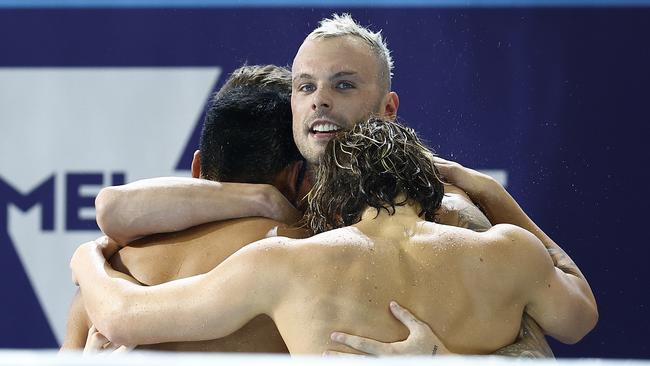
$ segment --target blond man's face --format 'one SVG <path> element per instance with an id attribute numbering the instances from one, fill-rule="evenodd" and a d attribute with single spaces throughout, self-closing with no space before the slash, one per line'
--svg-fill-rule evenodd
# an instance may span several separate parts
<path id="1" fill-rule="evenodd" d="M 323 153 L 328 141 L 334 137 L 337 131 L 350 129 L 354 124 L 366 119 L 372 114 L 382 116 L 386 114 L 386 105 L 387 93 L 382 85 L 379 62 L 368 46 L 361 40 L 351 36 L 344 36 L 334 38 L 307 40 L 302 44 L 294 60 L 292 70 L 292 93 L 291 102 L 293 117 L 293 133 L 295 142 L 303 156 L 312 164 L 316 164 Z"/>

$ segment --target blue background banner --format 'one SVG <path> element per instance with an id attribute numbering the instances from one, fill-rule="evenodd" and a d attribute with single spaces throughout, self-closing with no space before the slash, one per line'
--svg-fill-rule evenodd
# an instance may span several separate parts
<path id="1" fill-rule="evenodd" d="M 336 7 L 279 7 L 294 2 L 255 2 L 256 6 L 241 6 L 240 2 L 194 1 L 195 7 L 176 7 L 178 2 L 158 1 L 150 7 L 143 1 L 130 1 L 123 7 L 94 7 L 91 2 L 57 2 L 70 7 L 49 8 L 40 1 L 2 2 L 0 12 L 0 69 L 44 68 L 219 67 L 223 74 L 211 82 L 215 91 L 231 71 L 245 63 L 289 65 L 305 35 L 323 18 L 335 12 L 349 11 L 362 24 L 384 31 L 396 63 L 393 87 L 400 95 L 399 117 L 420 132 L 439 154 L 473 168 L 506 171 L 508 189 L 532 218 L 573 257 L 588 278 L 599 304 L 600 321 L 595 330 L 573 347 L 551 342 L 556 355 L 570 357 L 650 358 L 648 340 L 650 252 L 643 228 L 648 224 L 650 204 L 645 185 L 649 181 L 647 144 L 650 95 L 650 10 L 643 1 L 612 2 L 582 1 L 545 2 L 410 2 L 405 6 L 371 7 L 370 2 L 347 2 Z M 16 240 L 10 233 L 9 207 L 16 204 L 15 189 L 6 175 L 0 182 L 0 265 L 3 269 L 0 347 L 58 347 L 57 341 L 35 294 L 28 274 L 15 251 Z M 198 141 L 201 116 L 197 115 L 186 135 L 178 136 L 183 146 L 169 166 L 184 175 Z M 101 141 L 102 136 L 88 136 L 89 142 Z M 10 122 L 0 120 L 3 131 Z"/>

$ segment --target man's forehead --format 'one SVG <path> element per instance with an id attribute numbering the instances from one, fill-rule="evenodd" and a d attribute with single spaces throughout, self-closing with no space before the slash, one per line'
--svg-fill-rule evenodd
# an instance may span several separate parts
<path id="1" fill-rule="evenodd" d="M 351 36 L 342 36 L 338 37 L 319 39 L 309 39 L 305 40 L 298 51 L 293 63 L 292 68 L 293 79 L 300 77 L 332 78 L 337 76 L 346 75 L 357 75 L 362 76 L 370 73 L 374 73 L 378 67 L 376 58 L 367 45 L 361 40 Z"/>

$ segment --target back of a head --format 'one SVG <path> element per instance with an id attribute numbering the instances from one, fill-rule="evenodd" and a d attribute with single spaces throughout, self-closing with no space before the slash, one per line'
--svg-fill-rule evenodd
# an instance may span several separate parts
<path id="1" fill-rule="evenodd" d="M 372 118 L 366 122 L 359 123 L 353 129 L 340 134 L 329 142 L 317 170 L 316 182 L 308 197 L 308 208 L 305 215 L 308 226 L 317 233 L 358 223 L 365 208 L 372 207 L 393 214 L 396 206 L 410 203 L 418 203 L 426 220 L 432 221 L 442 200 L 444 188 L 433 162 L 433 154 L 420 140 L 414 130 L 398 123 L 375 118 Z"/>
<path id="2" fill-rule="evenodd" d="M 251 87 L 264 88 L 264 90 L 288 93 L 291 93 L 291 73 L 289 69 L 284 67 L 273 65 L 245 65 L 232 72 L 229 77 L 221 88 L 216 94 L 214 99 L 218 99 L 226 92 L 234 88 L 245 87 Z"/>
<path id="3" fill-rule="evenodd" d="M 392 71 L 394 67 L 394 63 L 389 49 L 385 40 L 381 34 L 381 31 L 374 32 L 367 28 L 362 26 L 354 20 L 350 14 L 345 13 L 340 15 L 334 13 L 331 18 L 326 18 L 320 21 L 319 26 L 310 33 L 306 38 L 308 40 L 325 39 L 330 38 L 347 36 L 356 37 L 362 40 L 370 49 L 374 54 L 380 66 L 380 73 L 379 77 L 386 90 L 390 92 L 391 86 Z"/>
<path id="4" fill-rule="evenodd" d="M 201 176 L 206 179 L 227 182 L 254 183 L 272 183 L 276 175 L 289 164 L 301 159 L 292 137 L 292 126 L 290 97 L 289 93 L 279 92 L 273 89 L 255 86 L 238 86 L 225 91 L 214 100 L 206 114 L 200 142 L 201 160 Z"/>

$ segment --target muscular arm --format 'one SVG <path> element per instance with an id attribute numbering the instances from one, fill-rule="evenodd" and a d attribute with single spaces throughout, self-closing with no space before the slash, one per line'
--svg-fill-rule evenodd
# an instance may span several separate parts
<path id="1" fill-rule="evenodd" d="M 88 315 L 99 331 L 117 344 L 147 344 L 176 341 L 206 340 L 223 337 L 238 329 L 255 316 L 270 311 L 274 300 L 283 293 L 284 287 L 278 267 L 280 255 L 271 244 L 282 242 L 280 238 L 273 238 L 247 247 L 239 251 L 207 274 L 187 278 L 155 286 L 143 287 L 126 280 L 123 274 L 115 272 L 106 262 L 100 248 L 93 242 L 82 245 L 73 256 L 71 267 L 82 289 Z M 105 297 L 106 292 L 113 295 L 109 298 Z M 123 278 L 114 278 L 117 274 Z"/>
<path id="2" fill-rule="evenodd" d="M 497 240 L 495 245 L 506 249 L 497 251 L 492 260 L 501 264 L 502 270 L 498 270 L 495 274 L 502 283 L 512 282 L 519 293 L 524 294 L 526 304 L 525 311 L 538 323 L 545 333 L 552 336 L 562 342 L 571 344 L 577 342 L 594 327 L 598 319 L 598 315 L 592 293 L 586 281 L 572 274 L 564 272 L 557 268 L 551 259 L 542 241 L 527 230 L 511 225 L 496 225 L 485 234 Z"/>
<path id="3" fill-rule="evenodd" d="M 65 338 L 64 339 L 60 351 L 75 350 L 82 350 L 86 343 L 86 339 L 91 325 L 86 313 L 80 291 L 78 289 L 73 299 L 69 312 Z"/>
<path id="4" fill-rule="evenodd" d="M 466 228 L 478 232 L 484 232 L 493 226 L 482 211 L 475 205 L 471 201 L 467 195 L 454 186 L 446 186 L 446 194 L 442 204 L 438 217 L 438 221 L 443 224 Z M 516 342 L 497 351 L 493 354 L 503 356 L 529 358 L 544 358 L 555 357 L 545 338 L 542 329 L 526 314 L 524 314 L 521 327 Z"/>
<path id="5" fill-rule="evenodd" d="M 80 288 L 75 292 L 69 311 L 66 332 L 60 351 L 77 350 L 83 350 L 87 344 L 87 340 L 92 324 L 85 309 L 83 297 Z M 100 237 L 95 242 L 100 243 L 104 253 L 110 257 L 119 248 L 115 242 L 106 237 Z M 123 276 L 126 278 L 131 278 L 123 274 L 119 273 L 115 277 Z"/>
<path id="6" fill-rule="evenodd" d="M 221 183 L 203 179 L 172 177 L 146 179 L 121 186 L 108 187 L 101 190 L 96 199 L 97 222 L 104 233 L 122 245 L 151 234 L 177 231 L 208 222 L 242 217 L 257 216 L 267 217 L 281 222 L 296 221 L 299 213 L 273 186 L 261 184 Z"/>
<path id="7" fill-rule="evenodd" d="M 482 208 L 490 222 L 495 225 L 504 223 L 520 227 L 531 233 L 543 244 L 551 258 L 555 267 L 568 276 L 566 280 L 575 283 L 578 292 L 589 304 L 597 318 L 596 302 L 587 280 L 578 267 L 562 248 L 558 245 L 535 224 L 503 186 L 490 177 L 486 175 L 452 162 L 435 157 L 436 165 L 442 175 L 463 190 Z"/>

